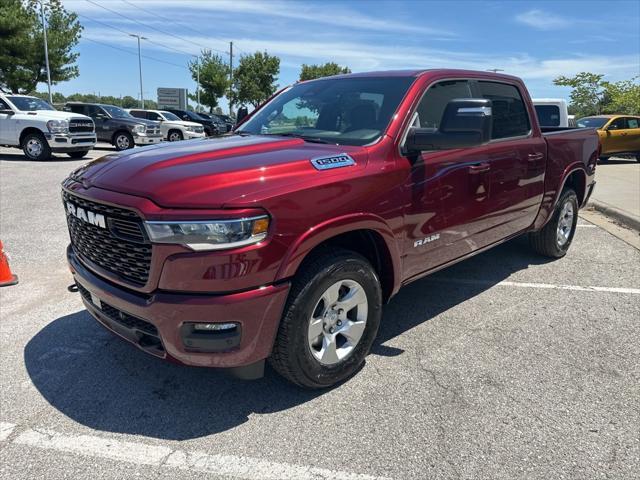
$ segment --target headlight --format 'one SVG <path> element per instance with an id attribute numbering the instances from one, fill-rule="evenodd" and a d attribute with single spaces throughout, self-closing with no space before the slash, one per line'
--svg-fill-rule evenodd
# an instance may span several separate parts
<path id="1" fill-rule="evenodd" d="M 68 132 L 69 124 L 67 120 L 51 120 L 47 122 L 47 126 L 48 130 L 52 133 L 64 133 Z"/>
<path id="2" fill-rule="evenodd" d="M 187 126 L 186 129 L 188 131 L 193 132 L 195 131 L 195 127 L 189 126 Z"/>
<path id="3" fill-rule="evenodd" d="M 257 217 L 228 220 L 171 222 L 167 221 L 153 221 L 145 222 L 147 232 L 152 242 L 159 243 L 180 244 L 185 245 L 194 250 L 216 250 L 233 248 L 253 244 L 266 238 L 269 225 L 269 219 L 266 215 Z"/>
<path id="4" fill-rule="evenodd" d="M 145 133 L 146 129 L 146 126 L 144 125 L 136 125 L 133 127 L 133 131 L 137 133 Z"/>

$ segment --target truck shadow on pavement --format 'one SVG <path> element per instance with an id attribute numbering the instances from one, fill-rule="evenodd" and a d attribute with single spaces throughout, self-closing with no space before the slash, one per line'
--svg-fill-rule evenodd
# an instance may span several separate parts
<path id="1" fill-rule="evenodd" d="M 321 396 L 324 391 L 305 391 L 289 384 L 268 368 L 263 379 L 251 382 L 234 379 L 209 369 L 185 367 L 163 362 L 132 347 L 103 328 L 84 310 L 54 320 L 30 340 L 24 351 L 25 364 L 33 384 L 50 404 L 74 421 L 93 429 L 172 440 L 193 439 L 229 430 L 246 422 L 251 414 L 267 414 L 283 411 Z M 387 341 L 455 306 L 485 291 L 514 272 L 546 261 L 530 253 L 522 240 L 515 240 L 404 288 L 384 310 L 384 319 L 372 353 L 385 356 L 402 354 L 402 350 L 382 345 Z M 482 279 L 481 284 L 437 286 L 438 276 Z"/>

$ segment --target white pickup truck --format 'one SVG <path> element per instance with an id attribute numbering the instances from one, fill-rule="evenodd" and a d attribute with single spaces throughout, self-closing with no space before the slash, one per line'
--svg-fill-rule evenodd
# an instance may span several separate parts
<path id="1" fill-rule="evenodd" d="M 565 128 L 570 127 L 569 121 L 568 108 L 566 100 L 559 98 L 541 98 L 532 100 L 537 114 L 540 126 L 545 127 L 561 127 Z"/>
<path id="2" fill-rule="evenodd" d="M 82 158 L 96 145 L 96 138 L 94 122 L 90 117 L 56 110 L 47 102 L 37 97 L 22 95 L 0 93 L 0 146 L 21 148 L 28 159 L 35 160 L 49 160 L 52 153 L 65 153 L 72 158 Z"/>

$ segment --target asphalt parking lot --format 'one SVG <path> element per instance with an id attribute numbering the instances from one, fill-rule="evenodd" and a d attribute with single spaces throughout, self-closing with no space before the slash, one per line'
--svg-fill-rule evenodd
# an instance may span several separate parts
<path id="1" fill-rule="evenodd" d="M 68 172 L 85 162 L 59 156 L 53 162 L 27 162 L 17 150 L 0 149 L 0 235 L 20 284 L 0 289 L 0 479 L 68 478 L 221 478 L 298 479 L 458 478 L 633 479 L 640 475 L 640 251 L 582 218 L 572 247 L 566 258 L 552 262 L 532 254 L 520 238 L 408 286 L 385 308 L 383 324 L 373 351 L 361 372 L 348 382 L 327 392 L 312 392 L 296 389 L 268 370 L 265 378 L 254 382 L 236 381 L 211 370 L 182 367 L 163 363 L 122 342 L 98 325 L 83 308 L 79 295 L 66 290 L 72 279 L 64 259 L 68 237 L 58 186 Z M 106 151 L 92 151 L 93 158 Z"/>

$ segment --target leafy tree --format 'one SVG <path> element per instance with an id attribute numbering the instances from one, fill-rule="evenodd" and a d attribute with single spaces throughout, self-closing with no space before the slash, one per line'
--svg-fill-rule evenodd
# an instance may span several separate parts
<path id="1" fill-rule="evenodd" d="M 213 110 L 216 114 L 223 115 L 224 113 L 221 107 L 219 106 L 218 106 Z"/>
<path id="2" fill-rule="evenodd" d="M 238 67 L 234 70 L 232 98 L 233 103 L 250 104 L 256 107 L 266 100 L 275 92 L 277 87 L 275 82 L 280 70 L 280 59 L 265 52 L 257 52 L 252 55 L 241 55 Z"/>
<path id="3" fill-rule="evenodd" d="M 1 0 L 0 5 L 0 85 L 14 92 L 30 92 L 35 90 L 37 84 L 47 80 L 43 34 L 40 13 L 40 3 L 36 0 Z M 80 54 L 72 51 L 79 41 L 82 29 L 75 13 L 66 12 L 60 0 L 49 0 L 45 5 L 45 17 L 47 25 L 48 50 L 51 79 L 52 85 L 79 76 L 79 70 L 75 62 Z"/>
<path id="4" fill-rule="evenodd" d="M 603 113 L 602 112 L 606 97 L 605 93 L 606 91 L 603 79 L 604 75 L 585 72 L 581 72 L 573 77 L 569 77 L 561 76 L 554 79 L 554 84 L 560 86 L 567 86 L 572 88 L 570 98 L 572 109 L 578 117 Z"/>
<path id="5" fill-rule="evenodd" d="M 221 97 L 225 95 L 229 87 L 229 67 L 226 65 L 221 56 L 213 54 L 211 50 L 202 50 L 199 60 L 194 60 L 189 63 L 189 68 L 194 81 L 198 81 L 198 62 L 199 64 L 200 98 L 200 102 L 209 107 L 209 112 L 218 106 L 218 102 Z M 197 100 L 197 93 L 189 95 L 192 100 Z"/>
<path id="6" fill-rule="evenodd" d="M 302 64 L 299 80 L 302 81 L 342 74 L 347 74 L 352 72 L 348 67 L 342 67 L 333 62 L 329 62 L 322 65 L 312 65 Z"/>
<path id="7" fill-rule="evenodd" d="M 631 79 L 615 82 L 604 82 L 606 93 L 606 97 L 608 101 L 604 108 L 604 113 L 610 113 L 640 115 L 640 83 L 637 82 L 640 77 L 635 77 Z"/>

